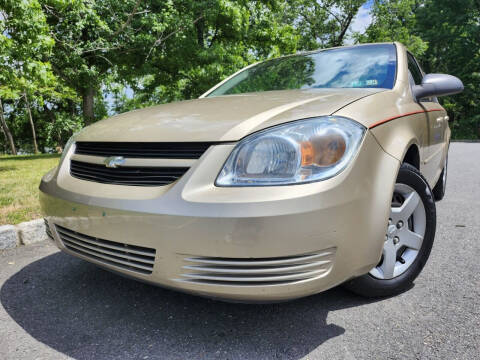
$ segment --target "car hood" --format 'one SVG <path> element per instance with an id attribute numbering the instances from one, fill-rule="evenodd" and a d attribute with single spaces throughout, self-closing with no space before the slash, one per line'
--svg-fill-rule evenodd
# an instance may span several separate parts
<path id="1" fill-rule="evenodd" d="M 274 125 L 295 120 L 324 115 L 329 115 L 352 102 L 361 98 L 385 90 L 383 89 L 353 89 L 318 89 L 273 91 L 203 98 L 160 105 L 121 114 L 98 122 L 84 129 L 77 136 L 76 141 L 127 141 L 160 142 L 235 141 L 255 131 Z"/>

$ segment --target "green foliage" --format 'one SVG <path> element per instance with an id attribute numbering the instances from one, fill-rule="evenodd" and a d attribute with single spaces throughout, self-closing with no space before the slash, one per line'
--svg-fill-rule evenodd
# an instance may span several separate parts
<path id="1" fill-rule="evenodd" d="M 454 1 L 442 0 L 427 0 L 417 12 L 418 24 L 417 31 L 429 44 L 428 50 L 421 59 L 427 71 L 448 73 L 457 76 L 463 81 L 465 88 L 464 92 L 458 95 L 441 99 L 451 118 L 456 121 L 452 124 L 454 138 L 480 138 L 480 6 L 480 2 L 475 0 L 458 0 Z"/>
<path id="2" fill-rule="evenodd" d="M 299 46 L 301 49 L 312 50 L 322 47 L 333 47 L 343 45 L 347 31 L 359 9 L 365 0 L 326 0 L 322 1 L 300 0 L 292 0 L 287 2 L 282 14 L 286 22 L 294 24 L 299 36 Z"/>
<path id="3" fill-rule="evenodd" d="M 102 118 L 107 112 L 100 107 L 95 108 L 95 97 L 99 95 L 102 86 L 111 71 L 115 71 L 115 64 L 122 57 L 121 53 L 126 50 L 131 43 L 132 28 L 126 25 L 127 20 L 122 15 L 134 10 L 137 2 L 131 1 L 115 1 L 111 0 L 95 1 L 39 0 L 42 5 L 47 23 L 55 40 L 54 55 L 50 59 L 55 73 L 82 98 L 82 113 L 87 124 L 95 120 L 95 116 Z"/>
<path id="4" fill-rule="evenodd" d="M 415 33 L 415 29 L 417 24 L 416 12 L 419 7 L 419 0 L 375 0 L 371 11 L 373 20 L 366 30 L 364 34 L 356 34 L 356 40 L 361 43 L 376 42 L 388 42 L 397 41 L 402 43 L 416 56 L 423 55 L 428 47 L 428 43 Z"/>
<path id="5" fill-rule="evenodd" d="M 413 54 L 417 56 L 426 72 L 445 73 L 455 75 L 463 81 L 465 88 L 464 93 L 450 97 L 440 98 L 451 119 L 456 119 L 452 125 L 453 137 L 463 139 L 474 139 L 480 137 L 480 35 L 480 3 L 475 0 L 375 0 L 372 10 L 373 22 L 363 34 L 355 34 L 357 42 L 399 41 L 405 44 Z"/>
<path id="6" fill-rule="evenodd" d="M 274 59 L 262 63 L 252 68 L 246 70 L 239 75 L 239 80 L 245 79 L 221 94 L 247 93 L 251 92 L 277 90 L 292 89 L 298 89 L 306 84 L 310 85 L 314 83 L 313 75 L 315 67 L 313 61 L 310 57 L 304 56 L 298 56 L 285 58 L 281 61 Z"/>
<path id="7" fill-rule="evenodd" d="M 56 114 L 54 121 L 45 123 L 45 126 L 40 134 L 45 140 L 44 145 L 48 148 L 54 150 L 57 146 L 62 148 L 63 147 L 71 135 L 81 130 L 83 123 L 83 119 L 78 115 L 73 115 L 65 112 L 61 112 Z"/>
<path id="8" fill-rule="evenodd" d="M 136 47 L 135 58 L 127 65 L 120 67 L 119 72 L 126 82 L 143 101 L 158 103 L 197 97 L 221 79 L 242 67 L 258 59 L 296 51 L 296 43 L 297 39 L 294 35 L 292 26 L 281 22 L 279 17 L 275 15 L 279 5 L 276 1 L 266 2 L 257 1 L 251 2 L 245 1 L 206 0 L 202 1 L 160 1 L 155 5 L 163 9 L 131 21 L 133 27 L 149 27 L 152 31 L 143 33 L 132 41 L 142 45 Z"/>
<path id="9" fill-rule="evenodd" d="M 70 135 L 83 126 L 113 114 L 160 103 L 195 98 L 228 75 L 253 62 L 320 47 L 341 46 L 349 36 L 352 21 L 365 0 L 196 0 L 0 0 L 0 97 L 3 113 L 2 130 L 10 132 L 15 144 L 23 151 L 33 151 L 32 133 L 35 128 L 39 150 L 54 149 L 63 146 Z M 460 77 L 466 86 L 462 95 L 442 100 L 450 115 L 459 121 L 453 124 L 454 137 L 473 137 L 478 135 L 480 62 L 479 56 L 479 3 L 475 0 L 374 0 L 372 7 L 373 22 L 363 34 L 353 34 L 357 42 L 402 41 L 422 62 L 427 71 L 451 73 Z M 7 137 L 0 133 L 0 151 L 11 151 Z M 281 71 L 265 81 L 283 81 Z"/>
<path id="10" fill-rule="evenodd" d="M 4 0 L 2 6 L 2 13 L 0 41 L 0 97 L 4 99 L 18 99 L 23 92 L 36 93 L 40 96 L 51 90 L 50 86 L 54 84 L 55 80 L 48 62 L 47 58 L 51 51 L 54 41 L 49 35 L 44 15 L 38 2 L 26 0 Z"/>
<path id="11" fill-rule="evenodd" d="M 19 134 L 21 135 L 17 145 L 24 145 L 26 136 L 33 138 L 33 151 L 38 152 L 36 129 L 39 124 L 34 121 L 33 113 L 47 106 L 47 101 L 62 101 L 74 97 L 74 93 L 62 84 L 52 70 L 50 59 L 53 55 L 54 40 L 50 35 L 50 29 L 46 21 L 46 17 L 39 2 L 35 0 L 22 0 L 18 1 L 4 0 L 1 5 L 0 64 L 0 98 L 8 111 L 5 117 L 10 119 L 10 125 L 17 140 Z M 30 143 L 24 149 L 30 150 Z M 42 121 L 39 126 L 44 126 Z"/>
<path id="12" fill-rule="evenodd" d="M 42 9 L 37 1 L 21 0 L 9 0 L 3 2 L 2 21 L 2 33 L 0 37 L 0 90 L 0 98 L 10 100 L 18 100 L 22 96 L 29 96 L 42 103 L 45 96 L 51 96 L 56 89 L 56 78 L 52 71 L 48 58 L 51 54 L 54 41 L 49 32 Z"/>

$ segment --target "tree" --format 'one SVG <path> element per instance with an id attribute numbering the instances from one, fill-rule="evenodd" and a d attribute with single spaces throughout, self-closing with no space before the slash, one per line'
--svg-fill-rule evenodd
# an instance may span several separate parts
<path id="1" fill-rule="evenodd" d="M 41 0 L 41 3 L 51 35 L 56 40 L 51 60 L 53 69 L 56 75 L 79 94 L 82 100 L 82 108 L 85 121 L 88 124 L 94 121 L 94 99 L 101 86 L 104 77 L 112 64 L 106 53 L 115 46 L 116 41 L 110 41 L 109 34 L 113 34 L 113 31 L 103 19 L 104 16 L 110 18 L 115 16 L 116 5 L 111 9 L 111 13 L 99 14 L 99 8 L 105 10 L 113 2 L 85 1 Z M 120 3 L 129 3 L 121 1 Z"/>
<path id="2" fill-rule="evenodd" d="M 312 50 L 321 47 L 334 47 L 343 45 L 348 30 L 361 5 L 366 1 L 362 0 L 290 0 L 286 2 L 288 8 L 282 13 L 287 22 L 294 24 L 295 28 L 299 34 L 299 47 L 306 50 Z"/>
<path id="3" fill-rule="evenodd" d="M 70 135 L 81 127 L 115 113 L 166 102 L 195 98 L 228 75 L 251 63 L 301 51 L 343 45 L 350 36 L 351 24 L 364 0 L 196 0 L 0 0 L 0 126 L 5 136 L 0 136 L 0 143 L 14 154 L 17 147 L 23 151 L 62 146 Z M 461 78 L 465 85 L 465 93 L 454 97 L 441 99 L 451 117 L 460 120 L 453 124 L 454 137 L 473 137 L 480 120 L 477 109 L 480 104 L 478 85 L 480 81 L 479 56 L 479 0 L 374 0 L 371 9 L 373 21 L 363 34 L 354 34 L 356 42 L 401 41 L 420 59 L 427 71 L 451 73 Z M 267 83 L 292 80 L 291 86 L 295 87 L 295 79 L 282 79 L 285 69 L 279 69 L 277 74 L 258 80 Z"/>
<path id="4" fill-rule="evenodd" d="M 453 125 L 453 136 L 459 138 L 465 138 L 480 137 L 480 94 L 479 90 L 480 78 L 480 2 L 476 0 L 458 0 L 454 1 L 442 0 L 427 0 L 417 11 L 417 31 L 420 36 L 429 43 L 428 49 L 422 57 L 421 61 L 428 72 L 441 72 L 455 75 L 463 81 L 465 88 L 463 93 L 456 96 L 440 98 L 451 118 L 455 118 Z"/>
<path id="5" fill-rule="evenodd" d="M 373 22 L 363 34 L 356 34 L 357 42 L 394 41 L 399 41 L 405 44 L 419 59 L 426 72 L 432 72 L 452 74 L 460 78 L 466 87 L 463 93 L 452 97 L 443 97 L 439 99 L 444 106 L 452 119 L 456 119 L 452 127 L 454 138 L 475 138 L 480 137 L 480 115 L 477 110 L 480 105 L 480 94 L 477 87 L 480 82 L 480 4 L 478 0 L 375 0 L 372 10 Z"/>
<path id="6" fill-rule="evenodd" d="M 417 22 L 416 13 L 420 6 L 420 1 L 416 0 L 375 0 L 371 10 L 372 18 L 372 22 L 367 28 L 364 34 L 355 34 L 356 41 L 361 43 L 398 41 L 404 44 L 414 55 L 419 56 L 425 53 L 428 47 L 428 42 L 424 41 L 416 32 L 416 26 Z"/>
<path id="7" fill-rule="evenodd" d="M 132 19 L 130 23 L 133 29 L 150 29 L 150 31 L 129 37 L 130 45 L 135 51 L 125 51 L 123 55 L 123 63 L 118 66 L 119 77 L 130 87 L 142 104 L 159 103 L 197 97 L 222 78 L 257 59 L 296 51 L 296 39 L 292 25 L 280 23 L 279 18 L 274 16 L 278 8 L 278 1 L 240 1 L 234 2 L 222 0 L 178 1 L 153 1 L 138 10 L 146 13 Z"/>
<path id="8" fill-rule="evenodd" d="M 133 18 L 131 22 L 133 28 L 148 28 L 153 30 L 138 37 L 132 37 L 136 50 L 125 55 L 133 57 L 128 65 L 124 65 L 119 68 L 120 77 L 132 90 L 138 100 L 130 101 L 121 100 L 129 106 L 133 103 L 153 104 L 197 97 L 217 82 L 246 65 L 259 60 L 294 53 L 299 50 L 307 50 L 342 44 L 352 20 L 356 14 L 363 1 L 355 0 L 325 1 L 308 0 L 270 1 L 241 1 L 233 2 L 222 0 L 178 1 L 150 1 L 149 13 Z"/>
<path id="9" fill-rule="evenodd" d="M 291 89 L 299 89 L 306 84 L 312 84 L 315 82 L 313 76 L 315 68 L 314 62 L 309 56 L 293 56 L 280 60 L 274 59 L 261 63 L 254 67 L 246 70 L 249 75 L 244 80 L 238 83 L 233 87 L 221 93 L 224 94 L 230 94 L 263 91 Z"/>
<path id="10" fill-rule="evenodd" d="M 47 59 L 53 45 L 53 40 L 48 34 L 48 28 L 40 6 L 37 1 L 27 0 L 14 1 L 10 0 L 5 0 L 2 5 L 2 32 L 0 36 L 0 82 L 0 98 L 17 100 L 23 97 L 32 133 L 34 152 L 38 152 L 34 120 L 32 116 L 29 96 L 42 101 L 42 94 L 50 92 L 55 83 L 55 79 Z M 5 121 L 2 106 L 2 127 L 10 142 L 12 153 L 16 153 L 11 134 Z"/>
<path id="11" fill-rule="evenodd" d="M 17 154 L 15 145 L 12 134 L 7 124 L 4 116 L 3 105 L 3 104 L 0 96 L 0 122 L 2 129 L 3 132 L 9 144 L 12 155 L 16 155 Z"/>

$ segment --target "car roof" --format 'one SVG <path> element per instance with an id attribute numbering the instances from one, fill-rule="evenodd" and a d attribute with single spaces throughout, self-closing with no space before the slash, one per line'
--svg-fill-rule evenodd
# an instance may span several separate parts
<path id="1" fill-rule="evenodd" d="M 300 51 L 294 54 L 285 55 L 279 57 L 266 60 L 263 61 L 266 61 L 276 59 L 286 58 L 288 57 L 300 55 L 308 55 L 317 53 L 329 50 L 338 49 L 346 49 L 360 47 L 372 46 L 385 45 L 394 45 L 394 46 L 398 43 L 394 42 L 378 42 L 376 43 L 366 43 L 350 45 L 333 47 L 325 48 L 321 48 L 313 50 L 305 51 Z"/>

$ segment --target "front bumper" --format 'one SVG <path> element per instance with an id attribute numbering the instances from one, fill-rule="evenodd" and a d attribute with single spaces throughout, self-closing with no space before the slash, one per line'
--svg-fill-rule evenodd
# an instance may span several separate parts
<path id="1" fill-rule="evenodd" d="M 69 177 L 68 161 L 64 161 L 56 173 L 45 176 L 40 186 L 40 201 L 56 245 L 66 252 L 128 276 L 159 285 L 205 296 L 241 301 L 278 301 L 305 296 L 323 291 L 356 276 L 366 273 L 377 264 L 380 258 L 394 184 L 399 165 L 397 160 L 383 151 L 371 134 L 367 133 L 360 150 L 353 162 L 340 175 L 322 182 L 300 185 L 272 187 L 238 188 L 218 188 L 213 185 L 215 177 L 234 145 L 220 145 L 211 147 L 180 180 L 173 184 L 159 188 L 146 188 L 99 184 Z M 145 256 L 147 268 L 139 270 L 132 249 L 153 249 L 154 256 Z"/>

